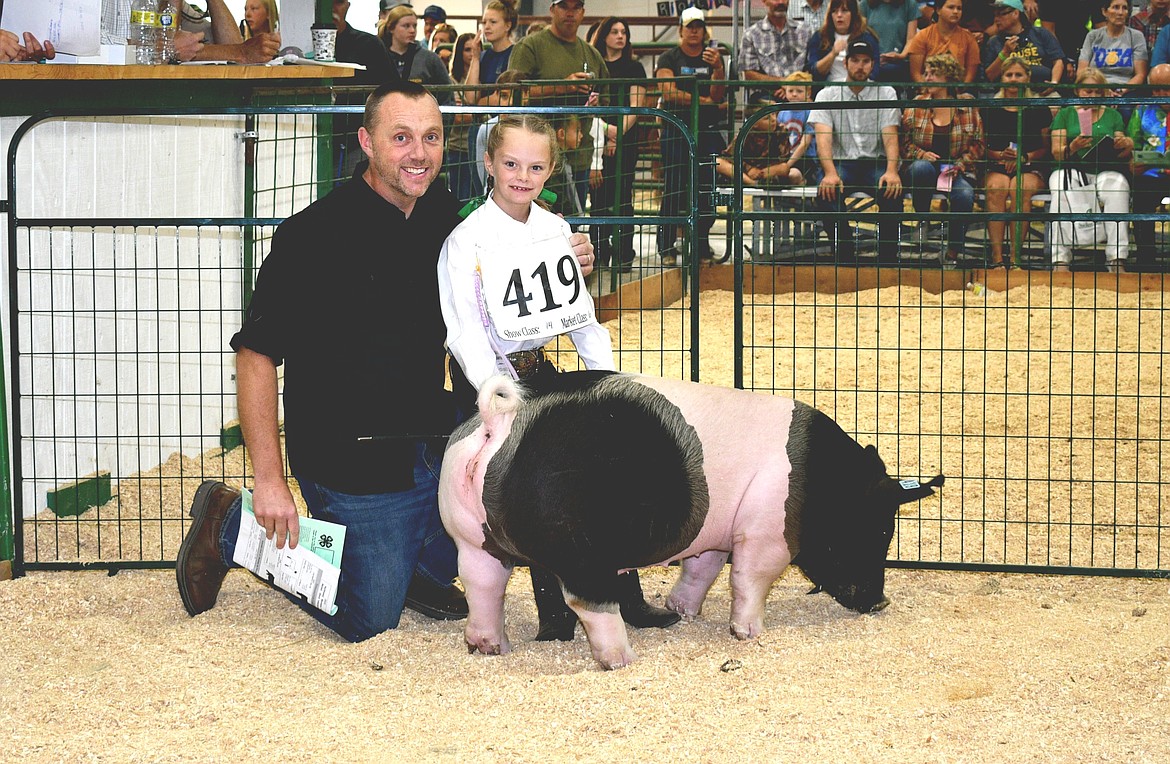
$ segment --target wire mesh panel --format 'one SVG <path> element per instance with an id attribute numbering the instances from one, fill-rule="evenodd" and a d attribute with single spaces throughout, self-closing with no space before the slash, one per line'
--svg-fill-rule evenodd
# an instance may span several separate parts
<path id="1" fill-rule="evenodd" d="M 972 178 L 976 211 L 961 215 L 969 234 L 956 240 L 944 230 L 960 217 L 936 197 L 929 208 L 915 196 L 905 131 L 900 151 L 904 188 L 893 210 L 828 210 L 817 190 L 808 195 L 815 208 L 754 206 L 746 181 L 732 191 L 746 200 L 731 216 L 742 220 L 737 344 L 743 387 L 793 396 L 823 409 L 861 442 L 875 444 L 893 474 L 916 478 L 943 472 L 949 479 L 939 498 L 902 508 L 890 555 L 900 565 L 1104 572 L 1156 576 L 1170 572 L 1170 494 L 1160 474 L 1170 454 L 1170 430 L 1162 419 L 1170 382 L 1165 373 L 1167 280 L 1154 228 L 1165 216 L 1143 216 L 1115 208 L 1072 209 L 1026 205 L 1018 181 L 1015 207 L 988 208 L 988 179 L 996 167 L 1005 175 L 1007 143 L 1023 147 L 1014 157 L 1018 165 L 1037 142 L 1021 133 L 1025 121 L 1019 112 L 1012 139 L 983 135 L 995 153 Z M 1059 258 L 1056 226 L 1098 228 L 1100 235 L 1077 241 Z M 1094 102 L 1047 100 L 1067 120 Z M 1055 143 L 1060 164 L 1045 163 L 1044 177 L 1064 172 L 1068 149 Z M 1110 132 L 1101 139 L 1123 154 L 1129 149 L 1128 135 Z M 978 107 L 994 110 L 1013 100 L 968 99 Z M 883 254 L 882 218 L 898 246 Z M 1100 176 L 1117 162 L 1101 154 L 1101 166 L 1081 171 Z M 967 258 L 956 263 L 945 255 L 954 243 Z M 764 248 L 779 243 L 791 248 L 780 258 Z M 754 225 L 773 225 L 767 236 L 750 236 Z M 797 233 L 811 218 L 820 224 L 802 237 Z M 1012 260 L 1024 268 L 1005 271 L 997 265 Z M 874 110 L 885 105 L 859 104 L 839 107 Z M 931 217 L 942 221 L 943 232 L 931 230 Z M 1131 226 L 1148 247 L 1128 238 Z M 902 102 L 904 116 L 917 105 Z"/>
<path id="2" fill-rule="evenodd" d="M 6 247 L 9 263 L 16 530 L 16 570 L 97 567 L 166 566 L 173 560 L 187 527 L 187 509 L 201 480 L 213 478 L 246 485 L 251 479 L 235 404 L 234 354 L 229 347 L 276 226 L 361 167 L 346 167 L 359 115 L 354 109 L 272 107 L 219 116 L 200 115 L 48 118 L 30 121 L 14 139 L 13 204 Z M 604 216 L 594 213 L 587 173 L 578 205 L 565 216 L 584 232 L 597 222 L 634 228 L 638 260 L 628 270 L 613 262 L 588 280 L 603 321 L 611 321 L 616 360 L 624 370 L 694 378 L 698 349 L 691 336 L 697 319 L 681 269 L 661 264 L 653 247 L 661 189 L 644 146 L 638 150 L 632 186 L 641 197 L 635 209 Z M 598 114 L 552 113 L 559 142 L 572 142 L 572 130 Z M 498 113 L 455 108 L 447 115 L 476 125 Z M 554 348 L 563 369 L 581 365 L 567 340 Z M 670 221 L 685 239 L 690 231 L 690 208 Z M 577 179 L 567 175 L 564 188 L 575 189 Z"/>

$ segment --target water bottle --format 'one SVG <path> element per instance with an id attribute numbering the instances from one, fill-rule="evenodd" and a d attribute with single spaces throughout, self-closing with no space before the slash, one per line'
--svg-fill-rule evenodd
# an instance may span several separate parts
<path id="1" fill-rule="evenodd" d="M 168 0 L 163 0 L 158 16 L 159 23 L 158 32 L 159 44 L 158 42 L 159 58 L 158 63 L 166 64 L 171 63 L 180 63 L 175 48 L 175 37 L 178 27 L 178 14 Z"/>
<path id="2" fill-rule="evenodd" d="M 136 48 L 136 63 L 142 65 L 148 65 L 157 63 L 156 43 L 157 37 L 156 31 L 158 23 L 157 0 L 131 0 L 130 23 L 130 41 Z"/>

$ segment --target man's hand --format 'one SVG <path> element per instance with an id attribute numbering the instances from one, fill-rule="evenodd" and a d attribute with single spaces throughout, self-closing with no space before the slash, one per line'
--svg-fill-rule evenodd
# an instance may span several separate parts
<path id="1" fill-rule="evenodd" d="M 836 172 L 832 172 L 825 174 L 819 185 L 818 194 L 821 198 L 830 201 L 836 200 L 843 187 L 842 180 Z"/>
<path id="2" fill-rule="evenodd" d="M 592 86 L 590 81 L 592 78 L 591 74 L 582 71 L 571 73 L 564 79 L 584 82 L 580 85 L 571 84 L 564 86 L 567 88 L 566 92 L 575 92 L 583 94 L 591 92 Z"/>
<path id="3" fill-rule="evenodd" d="M 265 530 L 267 539 L 276 538 L 277 548 L 284 548 L 287 540 L 288 548 L 295 548 L 299 541 L 299 516 L 286 482 L 282 480 L 274 482 L 255 485 L 253 492 L 253 510 L 256 520 Z"/>
<path id="4" fill-rule="evenodd" d="M 589 184 L 590 188 L 595 189 L 599 188 L 603 181 L 603 175 L 601 170 L 590 170 L 589 179 Z"/>
<path id="5" fill-rule="evenodd" d="M 932 162 L 938 161 L 940 158 L 938 154 L 934 152 L 930 151 L 924 151 L 919 158 L 925 160 Z"/>
<path id="6" fill-rule="evenodd" d="M 281 39 L 279 34 L 273 33 L 261 33 L 241 43 L 238 48 L 241 52 L 237 59 L 239 63 L 250 64 L 264 64 L 275 58 L 281 47 Z"/>
<path id="7" fill-rule="evenodd" d="M 900 197 L 902 192 L 902 186 L 900 176 L 895 172 L 886 172 L 880 178 L 878 184 L 879 189 L 884 188 L 884 195 L 888 198 Z"/>
<path id="8" fill-rule="evenodd" d="M 0 29 L 0 62 L 6 62 L 23 59 L 19 58 L 26 53 L 17 35 L 6 30 Z"/>
<path id="9" fill-rule="evenodd" d="M 44 59 L 53 59 L 55 55 L 55 50 L 51 42 L 47 40 L 42 44 L 35 36 L 28 32 L 23 33 L 23 43 L 17 35 L 9 31 L 0 29 L 0 62 L 17 61 L 38 61 Z"/>
<path id="10" fill-rule="evenodd" d="M 203 41 L 204 37 L 204 32 L 193 33 L 180 30 L 176 32 L 174 41 L 176 54 L 180 61 L 191 61 L 203 49 L 204 45 Z"/>
<path id="11" fill-rule="evenodd" d="M 595 257 L 594 252 L 594 248 L 588 236 L 582 233 L 574 233 L 569 237 L 569 242 L 580 265 L 583 276 L 587 276 L 592 272 Z"/>

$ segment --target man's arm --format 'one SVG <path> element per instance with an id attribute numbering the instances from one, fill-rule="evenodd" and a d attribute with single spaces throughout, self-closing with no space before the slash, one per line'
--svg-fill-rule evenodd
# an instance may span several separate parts
<path id="1" fill-rule="evenodd" d="M 285 547 L 286 534 L 289 547 L 295 547 L 299 540 L 299 516 L 286 480 L 278 426 L 278 394 L 276 364 L 270 357 L 244 347 L 237 352 L 237 402 L 243 436 L 249 452 L 255 475 L 253 498 L 253 508 L 257 522 L 264 527 L 268 538 L 276 537 L 278 549 Z"/>
<path id="2" fill-rule="evenodd" d="M 186 32 L 180 32 L 176 37 L 176 46 L 184 60 L 186 55 L 192 56 L 189 60 L 225 60 L 248 64 L 266 63 L 272 60 L 280 50 L 281 37 L 275 33 L 261 33 L 244 42 L 235 19 L 223 0 L 208 0 L 208 12 L 211 18 L 211 33 L 215 44 L 205 44 L 200 47 L 179 38 L 183 36 L 197 37 Z M 181 0 L 172 0 L 172 4 L 179 10 L 182 5 Z"/>
<path id="3" fill-rule="evenodd" d="M 207 0 L 207 6 L 211 19 L 211 29 L 213 38 L 217 44 L 239 44 L 243 42 L 239 27 L 231 12 L 226 5 L 225 0 Z"/>
<path id="4" fill-rule="evenodd" d="M 892 198 L 901 195 L 901 180 L 898 172 L 900 156 L 899 134 L 897 125 L 885 125 L 881 130 L 884 150 L 887 164 L 885 172 L 879 180 L 879 188 L 884 187 L 886 196 Z"/>
<path id="5" fill-rule="evenodd" d="M 823 170 L 823 177 L 819 186 L 818 195 L 827 200 L 835 200 L 841 188 L 842 183 L 835 166 L 832 153 L 833 144 L 832 127 L 826 123 L 817 122 L 813 124 L 816 133 L 817 155 Z"/>

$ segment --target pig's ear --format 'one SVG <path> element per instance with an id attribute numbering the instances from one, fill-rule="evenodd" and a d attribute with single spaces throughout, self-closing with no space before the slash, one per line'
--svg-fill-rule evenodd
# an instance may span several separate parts
<path id="1" fill-rule="evenodd" d="M 890 480 L 891 492 L 898 505 L 916 501 L 934 494 L 934 488 L 943 486 L 945 482 L 945 476 L 940 474 L 935 476 L 925 483 L 921 483 L 914 479 Z"/>

